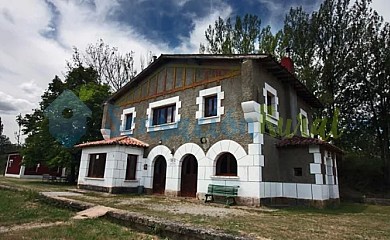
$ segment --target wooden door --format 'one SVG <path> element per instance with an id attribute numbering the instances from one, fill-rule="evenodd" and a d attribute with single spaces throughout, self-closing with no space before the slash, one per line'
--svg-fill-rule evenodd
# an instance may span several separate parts
<path id="1" fill-rule="evenodd" d="M 164 157 L 162 156 L 158 156 L 155 162 L 154 166 L 153 185 L 153 193 L 162 194 L 164 194 L 165 190 L 166 176 L 166 161 Z"/>
<path id="2" fill-rule="evenodd" d="M 197 187 L 197 180 L 198 166 L 196 158 L 192 155 L 187 155 L 184 159 L 182 164 L 181 173 L 181 196 L 190 197 L 196 197 Z"/>

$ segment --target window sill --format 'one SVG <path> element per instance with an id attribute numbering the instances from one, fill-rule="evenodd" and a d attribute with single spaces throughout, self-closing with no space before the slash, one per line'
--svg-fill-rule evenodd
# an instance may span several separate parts
<path id="1" fill-rule="evenodd" d="M 102 178 L 100 178 L 88 177 L 83 178 L 86 180 L 92 180 L 103 181 L 106 179 Z"/>
<path id="2" fill-rule="evenodd" d="M 178 122 L 173 122 L 175 123 L 170 123 L 158 125 L 151 126 L 147 127 L 147 132 L 151 132 L 165 130 L 174 129 L 178 127 Z"/>
<path id="3" fill-rule="evenodd" d="M 132 183 L 133 182 L 139 182 L 139 180 L 135 179 L 132 179 L 128 180 L 124 180 L 124 182 Z"/>
<path id="4" fill-rule="evenodd" d="M 238 180 L 240 179 L 239 176 L 219 176 L 215 175 L 210 177 L 212 178 L 210 179 L 219 179 L 234 180 Z"/>
<path id="5" fill-rule="evenodd" d="M 198 124 L 200 125 L 214 123 L 220 122 L 221 118 L 220 115 L 216 115 L 218 116 L 203 117 L 198 119 Z"/>
<path id="6" fill-rule="evenodd" d="M 129 130 L 125 130 L 120 132 L 122 133 L 119 134 L 124 135 L 129 135 L 133 134 L 133 129 Z"/>

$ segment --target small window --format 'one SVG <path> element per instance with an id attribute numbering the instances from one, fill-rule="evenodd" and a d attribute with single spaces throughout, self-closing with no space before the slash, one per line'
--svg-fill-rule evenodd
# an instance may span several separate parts
<path id="1" fill-rule="evenodd" d="M 175 109 L 176 105 L 175 104 L 173 105 L 165 106 L 153 109 L 153 125 L 158 125 L 175 122 Z"/>
<path id="2" fill-rule="evenodd" d="M 97 178 L 104 178 L 105 167 L 106 161 L 106 153 L 102 153 L 98 154 L 90 154 L 89 159 L 90 157 L 89 164 L 88 173 L 88 177 Z"/>
<path id="3" fill-rule="evenodd" d="M 136 114 L 135 107 L 131 107 L 131 108 L 124 109 L 121 116 L 121 125 L 120 127 L 121 135 L 133 134 L 133 131 L 135 127 L 135 120 Z"/>
<path id="4" fill-rule="evenodd" d="M 267 114 L 268 114 L 275 117 L 277 115 L 275 114 L 276 112 L 275 97 L 276 96 L 269 92 L 267 92 Z"/>
<path id="5" fill-rule="evenodd" d="M 135 180 L 136 178 L 136 169 L 138 156 L 136 155 L 129 154 L 127 157 L 127 161 L 126 176 L 125 180 Z"/>
<path id="6" fill-rule="evenodd" d="M 303 175 L 302 168 L 294 168 L 294 176 L 302 176 Z"/>
<path id="7" fill-rule="evenodd" d="M 133 115 L 132 113 L 130 114 L 126 114 L 125 116 L 126 120 L 124 121 L 126 121 L 125 126 L 125 130 L 131 130 L 132 126 Z"/>
<path id="8" fill-rule="evenodd" d="M 300 109 L 300 119 L 301 123 L 300 127 L 301 135 L 305 137 L 309 136 L 309 130 L 308 121 L 308 117 L 307 112 L 302 109 Z"/>
<path id="9" fill-rule="evenodd" d="M 209 96 L 205 97 L 204 101 L 205 103 L 205 108 L 204 117 L 218 116 L 217 115 L 217 95 L 212 95 L 214 96 Z"/>
<path id="10" fill-rule="evenodd" d="M 216 166 L 216 175 L 219 176 L 237 176 L 237 162 L 235 158 L 232 154 L 228 153 L 224 153 L 218 158 Z"/>

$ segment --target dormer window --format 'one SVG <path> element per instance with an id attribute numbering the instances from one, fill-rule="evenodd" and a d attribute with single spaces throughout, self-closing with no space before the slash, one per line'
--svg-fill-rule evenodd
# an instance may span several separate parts
<path id="1" fill-rule="evenodd" d="M 276 125 L 278 124 L 279 117 L 278 106 L 278 101 L 277 90 L 270 86 L 269 84 L 265 83 L 265 87 L 263 89 L 264 103 L 265 101 L 264 108 L 264 112 L 266 115 L 266 120 Z"/>
<path id="2" fill-rule="evenodd" d="M 221 91 L 221 85 L 216 87 L 210 88 L 199 91 L 199 95 L 196 99 L 196 103 L 198 106 L 198 110 L 196 113 L 196 119 L 198 119 L 198 124 L 208 124 L 218 122 L 220 123 L 221 117 L 224 113 L 224 108 L 222 105 L 222 101 L 224 98 L 224 92 Z"/>
<path id="3" fill-rule="evenodd" d="M 123 110 L 121 117 L 121 125 L 120 127 L 121 135 L 133 134 L 133 131 L 135 127 L 135 122 L 134 122 L 136 114 L 135 109 L 133 106 L 132 108 L 128 108 Z"/>

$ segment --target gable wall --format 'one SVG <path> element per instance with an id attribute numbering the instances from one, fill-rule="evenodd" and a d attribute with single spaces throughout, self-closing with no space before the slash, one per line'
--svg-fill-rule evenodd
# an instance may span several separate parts
<path id="1" fill-rule="evenodd" d="M 136 114 L 134 134 L 132 136 L 148 143 L 151 149 L 158 144 L 161 139 L 163 145 L 167 146 L 171 149 L 177 150 L 183 143 L 192 142 L 198 144 L 206 151 L 215 143 L 221 140 L 228 139 L 233 139 L 238 142 L 247 150 L 247 145 L 252 141 L 251 137 L 247 134 L 246 124 L 242 114 L 241 104 L 243 97 L 241 79 L 241 67 L 240 63 L 212 62 L 204 62 L 200 65 L 189 62 L 176 62 L 165 65 L 156 72 L 164 71 L 168 68 L 177 68 L 196 69 L 194 75 L 186 75 L 183 79 L 184 83 L 184 87 L 170 92 L 169 91 L 160 96 L 150 97 L 143 100 L 140 98 L 134 98 L 130 101 L 126 100 L 129 96 L 124 96 L 118 100 L 106 110 L 104 127 L 111 129 L 111 137 L 119 136 L 120 116 L 123 110 L 130 107 L 135 107 Z M 145 124 L 147 115 L 146 111 L 150 103 L 176 96 L 180 96 L 181 106 L 179 112 L 181 119 L 176 129 L 158 131 L 154 132 L 147 132 Z M 221 122 L 202 125 L 198 125 L 195 113 L 199 110 L 195 100 L 199 95 L 199 91 L 208 88 L 214 87 L 220 85 L 225 96 L 221 103 L 224 108 L 224 113 L 221 117 Z M 193 85 L 187 86 L 185 84 L 190 77 L 196 79 L 204 77 L 208 73 L 208 79 L 199 84 L 192 78 Z M 198 69 L 215 69 L 217 74 L 221 74 L 222 76 L 212 76 L 212 72 L 202 74 Z M 208 138 L 208 144 L 201 144 L 199 140 L 203 137 Z M 167 74 L 167 81 L 175 76 Z M 142 86 L 144 82 L 137 85 Z"/>

